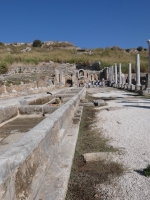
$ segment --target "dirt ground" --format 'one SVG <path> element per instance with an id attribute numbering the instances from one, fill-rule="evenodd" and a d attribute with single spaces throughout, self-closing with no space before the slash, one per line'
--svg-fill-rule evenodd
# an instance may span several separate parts
<path id="1" fill-rule="evenodd" d="M 109 145 L 108 144 L 109 140 L 102 135 L 101 130 L 97 129 L 95 125 L 97 122 L 97 115 L 99 112 L 96 107 L 84 107 L 83 112 L 82 119 L 80 125 L 78 140 L 76 147 L 76 150 L 70 178 L 68 190 L 66 200 L 88 200 L 97 199 L 101 200 L 104 199 L 104 195 L 99 192 L 97 193 L 96 187 L 98 184 L 102 184 L 106 182 L 111 182 L 112 179 L 117 176 L 121 176 L 125 171 L 124 167 L 120 164 L 116 162 L 109 161 L 105 161 L 99 160 L 101 161 L 85 162 L 82 158 L 83 153 L 104 152 L 117 152 L 120 150 Z M 86 98 L 90 101 L 97 98 L 91 96 L 91 94 L 97 92 L 98 88 L 94 88 L 87 91 Z M 109 88 L 106 89 L 109 90 Z"/>

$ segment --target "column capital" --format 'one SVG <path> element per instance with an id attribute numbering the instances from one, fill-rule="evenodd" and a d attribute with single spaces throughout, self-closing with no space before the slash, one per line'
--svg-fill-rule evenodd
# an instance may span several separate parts
<path id="1" fill-rule="evenodd" d="M 148 45 L 150 45 L 150 39 L 147 40 Z"/>

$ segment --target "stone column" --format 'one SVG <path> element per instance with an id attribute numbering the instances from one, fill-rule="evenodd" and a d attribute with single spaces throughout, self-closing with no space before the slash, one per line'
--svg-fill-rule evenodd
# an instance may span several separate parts
<path id="1" fill-rule="evenodd" d="M 122 82 L 122 74 L 121 67 L 121 63 L 119 63 L 119 83 L 121 86 Z"/>
<path id="2" fill-rule="evenodd" d="M 136 86 L 141 86 L 140 79 L 140 56 L 138 53 L 136 56 Z"/>
<path id="3" fill-rule="evenodd" d="M 148 73 L 150 73 L 150 40 L 147 41 L 148 45 L 149 54 L 148 67 Z"/>
<path id="4" fill-rule="evenodd" d="M 148 45 L 149 54 L 148 57 L 149 57 L 148 64 L 148 73 L 146 78 L 147 80 L 146 79 L 147 84 L 146 82 L 146 89 L 147 87 L 150 91 L 150 40 L 147 41 Z"/>
<path id="5" fill-rule="evenodd" d="M 122 72 L 121 78 L 122 76 L 122 85 L 126 84 L 125 83 L 125 77 L 123 73 Z"/>
<path id="6" fill-rule="evenodd" d="M 8 93 L 6 89 L 6 84 L 5 86 L 6 82 L 5 80 L 4 82 L 4 93 Z"/>
<path id="7" fill-rule="evenodd" d="M 114 64 L 115 70 L 115 84 L 117 84 L 117 64 L 116 63 Z"/>
<path id="8" fill-rule="evenodd" d="M 105 80 L 108 80 L 109 74 L 108 66 L 105 70 Z"/>
<path id="9" fill-rule="evenodd" d="M 110 82 L 112 78 L 111 75 L 111 68 L 109 66 L 108 70 L 109 76 L 109 80 Z"/>
<path id="10" fill-rule="evenodd" d="M 131 75 L 132 77 L 131 72 L 131 63 L 129 63 L 128 66 L 128 85 L 130 86 L 132 84 Z"/>
<path id="11" fill-rule="evenodd" d="M 111 67 L 111 71 L 112 81 L 114 81 L 114 69 L 112 65 Z"/>

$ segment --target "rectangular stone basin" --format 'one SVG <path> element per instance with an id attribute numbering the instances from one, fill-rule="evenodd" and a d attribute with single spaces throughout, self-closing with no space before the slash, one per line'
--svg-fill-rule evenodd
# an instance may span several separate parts
<path id="1" fill-rule="evenodd" d="M 8 122 L 0 128 L 0 154 L 5 150 L 13 143 L 18 140 L 27 132 L 42 121 L 43 120 L 46 118 L 42 116 L 28 117 L 30 116 L 25 117 L 27 116 L 23 117 L 21 117 L 17 118 L 12 121 Z"/>

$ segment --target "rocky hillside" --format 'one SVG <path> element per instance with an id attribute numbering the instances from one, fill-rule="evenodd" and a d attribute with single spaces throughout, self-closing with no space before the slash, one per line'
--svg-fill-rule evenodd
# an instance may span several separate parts
<path id="1" fill-rule="evenodd" d="M 147 72 L 148 66 L 148 53 L 147 49 L 136 49 L 132 48 L 126 49 L 122 49 L 116 46 L 112 47 L 103 48 L 87 49 L 82 49 L 76 46 L 69 42 L 49 41 L 45 42 L 41 42 L 40 46 L 36 47 L 33 46 L 33 43 L 18 43 L 4 44 L 0 42 L 0 74 L 6 74 L 12 66 L 21 65 L 26 67 L 31 66 L 37 66 L 43 63 L 48 63 L 51 61 L 55 63 L 67 63 L 81 65 L 86 66 L 90 66 L 94 63 L 100 61 L 102 68 L 111 66 L 115 63 L 122 63 L 122 69 L 125 74 L 128 69 L 128 63 L 130 62 L 132 65 L 132 72 L 135 72 L 135 63 L 136 53 L 140 54 L 141 62 L 141 72 Z"/>
<path id="2" fill-rule="evenodd" d="M 33 47 L 33 42 L 28 43 L 20 42 L 16 42 L 12 43 L 0 43 L 0 53 L 5 52 L 16 53 L 23 52 L 27 52 L 32 51 Z M 57 41 L 46 41 L 44 42 L 40 42 L 42 43 L 41 48 L 44 52 L 45 50 L 62 49 L 68 49 L 66 50 L 78 49 L 78 47 L 69 42 L 65 41 L 67 42 Z"/>

